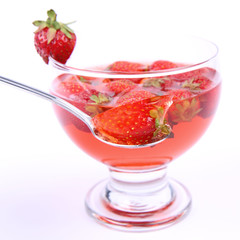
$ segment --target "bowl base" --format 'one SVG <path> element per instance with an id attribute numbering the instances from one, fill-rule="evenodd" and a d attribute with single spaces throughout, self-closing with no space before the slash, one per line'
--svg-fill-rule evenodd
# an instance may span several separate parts
<path id="1" fill-rule="evenodd" d="M 178 222 L 184 218 L 189 211 L 191 207 L 191 196 L 187 189 L 183 185 L 177 181 L 170 178 L 169 183 L 175 193 L 173 201 L 166 206 L 157 210 L 151 211 L 150 212 L 136 213 L 120 211 L 116 209 L 114 209 L 103 200 L 102 194 L 109 180 L 102 181 L 94 186 L 89 192 L 86 198 L 86 202 L 85 202 L 88 213 L 98 222 L 104 225 L 117 230 L 136 232 L 147 231 L 155 230 L 164 228 L 174 224 Z"/>

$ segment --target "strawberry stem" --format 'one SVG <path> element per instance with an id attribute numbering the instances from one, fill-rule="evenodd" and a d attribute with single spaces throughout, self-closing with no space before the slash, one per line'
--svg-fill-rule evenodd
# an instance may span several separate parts
<path id="1" fill-rule="evenodd" d="M 54 10 L 52 9 L 51 9 L 47 11 L 48 18 L 47 21 L 54 22 L 56 21 L 56 18 L 57 16 Z"/>

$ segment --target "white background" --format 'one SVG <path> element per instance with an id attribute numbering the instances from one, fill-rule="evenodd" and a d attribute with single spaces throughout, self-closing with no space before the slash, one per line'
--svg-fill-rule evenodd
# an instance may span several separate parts
<path id="1" fill-rule="evenodd" d="M 84 199 L 89 187 L 108 175 L 106 167 L 85 155 L 75 146 L 65 134 L 55 118 L 51 104 L 40 99 L 0 83 L 0 240 L 62 240 L 97 239 L 101 240 L 116 239 L 134 240 L 163 239 L 167 240 L 174 239 L 240 239 L 240 233 L 240 180 L 239 111 L 240 75 L 239 71 L 240 39 L 240 27 L 239 0 L 230 0 L 226 1 L 208 0 L 195 1 L 189 0 L 158 0 L 136 1 L 129 0 L 113 1 L 74 0 L 62 1 L 46 1 L 8 0 L 0 5 L 0 74 L 9 78 L 29 84 L 47 91 L 51 81 L 49 77 L 49 68 L 36 53 L 33 44 L 33 20 L 46 18 L 46 11 L 52 7 L 63 22 L 77 20 L 82 23 L 84 34 L 92 34 L 97 40 L 104 35 L 104 31 L 140 31 L 147 35 L 148 27 L 154 25 L 159 34 L 173 31 L 193 34 L 211 40 L 219 46 L 223 85 L 221 100 L 216 116 L 209 130 L 193 148 L 170 165 L 168 174 L 184 183 L 192 193 L 193 203 L 191 213 L 181 222 L 171 227 L 158 231 L 143 233 L 129 233 L 112 230 L 95 223 L 85 212 Z"/>

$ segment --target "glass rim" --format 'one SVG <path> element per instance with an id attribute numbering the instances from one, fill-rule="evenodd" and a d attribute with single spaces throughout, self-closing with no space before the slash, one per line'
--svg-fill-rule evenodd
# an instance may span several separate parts
<path id="1" fill-rule="evenodd" d="M 214 54 L 213 54 L 205 60 L 191 64 L 187 64 L 183 66 L 180 66 L 175 68 L 160 70 L 136 72 L 131 73 L 127 72 L 118 72 L 110 71 L 106 69 L 104 70 L 85 68 L 79 68 L 67 65 L 67 63 L 63 64 L 57 61 L 51 57 L 49 57 L 49 65 L 50 65 L 64 72 L 68 72 L 72 74 L 98 78 L 110 78 L 114 79 L 123 78 L 132 78 L 130 79 L 137 78 L 152 78 L 156 77 L 180 74 L 196 70 L 207 66 L 209 62 L 216 58 L 219 52 L 219 50 L 218 46 L 214 43 L 208 40 L 198 38 L 208 43 L 214 47 L 215 49 Z M 125 61 L 123 60 L 118 60 L 121 61 Z M 171 60 L 167 60 L 165 61 L 169 61 Z"/>

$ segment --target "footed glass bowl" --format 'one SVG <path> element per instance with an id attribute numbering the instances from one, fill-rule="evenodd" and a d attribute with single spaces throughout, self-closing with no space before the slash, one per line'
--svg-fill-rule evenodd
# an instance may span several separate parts
<path id="1" fill-rule="evenodd" d="M 213 118 L 218 104 L 221 82 L 217 59 L 218 49 L 215 44 L 202 39 L 191 37 L 163 37 L 156 34 L 135 39 L 122 36 L 117 38 L 111 37 L 100 39 L 79 41 L 73 54 L 65 66 L 51 59 L 52 71 L 55 75 L 51 87 L 51 93 L 68 101 L 92 117 L 98 131 L 107 141 L 126 145 L 123 147 L 114 146 L 100 141 L 94 137 L 86 125 L 74 116 L 58 106 L 54 106 L 56 114 L 65 131 L 72 141 L 83 151 L 91 157 L 105 164 L 109 169 L 109 177 L 105 180 L 98 183 L 91 189 L 86 197 L 86 208 L 90 215 L 102 224 L 118 229 L 132 231 L 145 231 L 165 227 L 176 222 L 188 213 L 191 205 L 191 196 L 187 189 L 179 182 L 167 176 L 167 170 L 168 164 L 181 155 L 197 142 L 207 129 Z M 144 147 L 145 143 L 153 142 L 161 138 L 162 142 L 150 147 Z"/>

